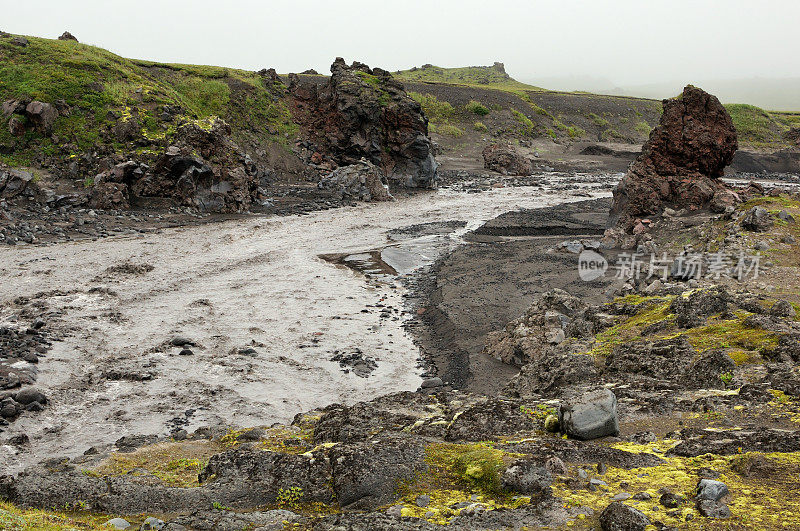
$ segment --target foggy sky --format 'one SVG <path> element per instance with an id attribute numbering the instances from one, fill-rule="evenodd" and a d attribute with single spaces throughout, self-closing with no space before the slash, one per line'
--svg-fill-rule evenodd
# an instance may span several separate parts
<path id="1" fill-rule="evenodd" d="M 135 1 L 91 0 L 26 1 L 2 0 L 0 29 L 19 34 L 55 37 L 68 30 L 84 43 L 101 46 L 123 56 L 169 62 L 220 65 L 255 70 L 271 66 L 284 73 L 314 68 L 325 74 L 336 55 L 394 71 L 429 62 L 440 66 L 469 66 L 502 61 L 512 76 L 535 84 L 537 78 L 576 76 L 601 78 L 621 87 L 678 80 L 682 83 L 700 79 L 771 77 L 800 77 L 800 55 L 797 41 L 800 7 L 798 0 L 667 0 L 558 0 L 362 1 L 141 0 Z"/>

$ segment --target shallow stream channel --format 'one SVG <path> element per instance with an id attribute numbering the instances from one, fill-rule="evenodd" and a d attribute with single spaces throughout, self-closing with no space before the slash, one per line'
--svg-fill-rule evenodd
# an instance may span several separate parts
<path id="1" fill-rule="evenodd" d="M 4 430 L 3 439 L 25 432 L 31 443 L 24 450 L 0 444 L 0 474 L 14 472 L 26 465 L 54 455 L 78 456 L 92 446 L 112 443 L 124 435 L 168 435 L 177 429 L 193 430 L 208 425 L 249 426 L 291 422 L 294 414 L 335 403 L 351 403 L 398 391 L 418 389 L 423 377 L 420 351 L 403 326 L 408 317 L 403 279 L 464 242 L 463 235 L 506 211 L 547 206 L 609 194 L 608 182 L 593 186 L 589 177 L 584 185 L 493 188 L 479 193 L 442 189 L 386 203 L 364 204 L 298 216 L 249 218 L 169 229 L 160 232 L 43 246 L 0 247 L 0 326 L 24 327 L 32 314 L 45 320 L 44 330 L 59 339 L 39 361 L 35 384 L 49 399 L 43 412 L 26 413 Z"/>

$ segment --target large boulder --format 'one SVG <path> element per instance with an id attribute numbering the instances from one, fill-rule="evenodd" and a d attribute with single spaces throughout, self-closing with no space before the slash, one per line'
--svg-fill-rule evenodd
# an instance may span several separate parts
<path id="1" fill-rule="evenodd" d="M 513 377 L 505 388 L 505 392 L 513 396 L 526 396 L 539 394 L 545 396 L 557 396 L 571 386 L 580 385 L 597 378 L 600 372 L 596 365 L 594 357 L 590 355 L 570 353 L 555 346 L 544 349 L 541 355 L 523 367 L 517 375 Z"/>
<path id="2" fill-rule="evenodd" d="M 547 346 L 561 343 L 567 336 L 566 329 L 578 312 L 586 307 L 585 303 L 563 290 L 556 288 L 544 294 L 528 309 L 524 315 L 506 325 L 504 329 L 490 333 L 487 338 L 485 353 L 505 363 L 521 367 L 539 357 Z"/>
<path id="3" fill-rule="evenodd" d="M 52 131 L 53 125 L 58 115 L 57 109 L 51 104 L 38 101 L 33 101 L 26 106 L 26 115 L 33 124 L 38 132 L 45 135 L 49 135 Z"/>
<path id="4" fill-rule="evenodd" d="M 532 170 L 532 163 L 531 159 L 523 155 L 519 154 L 513 146 L 504 144 L 490 144 L 484 148 L 482 153 L 485 168 L 506 175 L 517 175 L 526 176 L 531 174 Z"/>
<path id="5" fill-rule="evenodd" d="M 33 174 L 19 170 L 6 170 L 0 169 L 0 197 L 7 198 L 12 198 L 23 194 L 33 182 Z"/>
<path id="6" fill-rule="evenodd" d="M 658 127 L 653 130 L 642 152 L 615 189 L 608 227 L 631 231 L 637 218 L 659 215 L 668 206 L 693 210 L 707 207 L 714 197 L 718 198 L 715 207 L 733 200 L 734 196 L 719 194 L 728 187 L 719 180 L 738 148 L 737 135 L 729 114 L 717 98 L 690 84 L 679 97 L 663 101 L 663 113 Z"/>
<path id="7" fill-rule="evenodd" d="M 607 436 L 616 436 L 619 432 L 619 427 L 617 413 L 617 399 L 613 392 L 606 388 L 586 393 L 578 397 L 562 402 L 559 408 L 559 421 L 562 431 L 570 437 L 581 440 L 589 440 Z"/>
<path id="8" fill-rule="evenodd" d="M 419 104 L 407 95 L 402 84 L 395 80 L 390 73 L 379 68 L 372 69 L 358 61 L 348 66 L 340 57 L 331 66 L 332 75 L 325 85 L 319 86 L 313 83 L 302 82 L 294 75 L 289 88 L 293 97 L 296 117 L 313 143 L 339 165 L 357 164 L 362 157 L 381 168 L 389 180 L 408 187 L 430 188 L 436 186 L 437 168 L 428 134 L 428 124 Z"/>
<path id="9" fill-rule="evenodd" d="M 22 99 L 7 100 L 2 103 L 2 112 L 4 116 L 9 119 L 8 127 L 11 134 L 15 136 L 22 136 L 31 126 L 40 134 L 47 136 L 51 134 L 56 120 L 59 115 L 59 110 L 55 105 L 39 101 L 22 98 Z"/>
<path id="10" fill-rule="evenodd" d="M 122 210 L 130 208 L 129 202 L 127 185 L 123 183 L 109 182 L 97 183 L 92 189 L 91 194 L 91 204 L 93 208 L 105 210 Z"/>
<path id="11" fill-rule="evenodd" d="M 97 184 L 108 182 L 124 184 L 128 189 L 106 186 L 93 193 L 93 199 L 99 208 L 124 208 L 125 201 L 133 201 L 142 198 L 169 198 L 182 205 L 190 206 L 206 212 L 239 212 L 248 210 L 259 197 L 259 182 L 264 173 L 230 138 L 231 130 L 227 123 L 217 117 L 207 122 L 187 121 L 178 127 L 175 143 L 164 150 L 152 167 L 131 160 L 117 165 L 94 180 Z"/>
<path id="12" fill-rule="evenodd" d="M 361 159 L 358 163 L 337 168 L 319 182 L 319 188 L 331 190 L 338 199 L 349 199 L 363 201 L 391 201 L 393 198 L 389 192 L 388 187 L 385 183 L 386 178 L 381 169 L 365 159 Z"/>
<path id="13" fill-rule="evenodd" d="M 417 438 L 398 436 L 389 436 L 379 440 L 333 446 L 330 460 L 333 472 L 333 487 L 338 502 L 343 509 L 354 510 L 371 510 L 399 499 L 398 486 L 404 482 L 411 481 L 428 470 L 426 461 L 425 442 Z"/>
<path id="14" fill-rule="evenodd" d="M 644 531 L 651 523 L 644 513 L 634 508 L 619 502 L 613 502 L 603 510 L 600 516 L 600 526 L 603 531 Z"/>
<path id="15" fill-rule="evenodd" d="M 275 502 L 283 491 L 293 487 L 302 489 L 302 502 L 331 503 L 334 499 L 334 494 L 330 487 L 332 481 L 331 468 L 324 450 L 318 450 L 302 455 L 297 455 L 269 452 L 254 448 L 245 447 L 233 449 L 213 456 L 198 477 L 204 483 L 205 489 L 211 492 L 216 499 L 239 508 L 252 508 L 262 505 Z"/>
<path id="16" fill-rule="evenodd" d="M 741 226 L 749 231 L 758 232 L 764 232 L 769 230 L 773 226 L 773 222 L 771 219 L 768 211 L 762 207 L 758 206 L 754 206 L 746 212 L 741 221 Z"/>
<path id="17" fill-rule="evenodd" d="M 549 493 L 552 482 L 552 474 L 544 467 L 539 463 L 534 460 L 527 459 L 515 462 L 504 471 L 501 478 L 502 485 L 504 489 L 524 494 L 530 494 L 537 495 Z"/>

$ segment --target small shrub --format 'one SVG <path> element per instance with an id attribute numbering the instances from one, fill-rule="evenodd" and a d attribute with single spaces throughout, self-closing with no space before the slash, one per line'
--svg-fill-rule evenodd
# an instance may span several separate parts
<path id="1" fill-rule="evenodd" d="M 465 107 L 467 111 L 480 116 L 484 116 L 490 113 L 490 109 L 485 106 L 481 103 L 472 99 Z"/>
<path id="2" fill-rule="evenodd" d="M 480 121 L 476 121 L 473 125 L 474 130 L 481 132 L 487 132 L 488 130 L 487 126 L 481 122 Z"/>
<path id="3" fill-rule="evenodd" d="M 725 373 L 720 374 L 720 379 L 726 387 L 730 384 L 733 379 L 733 373 L 729 372 L 725 372 Z"/>
<path id="4" fill-rule="evenodd" d="M 568 126 L 567 131 L 569 138 L 580 138 L 586 136 L 586 131 L 578 126 Z"/>
<path id="5" fill-rule="evenodd" d="M 636 131 L 644 135 L 649 135 L 652 129 L 648 123 L 644 121 L 639 121 L 641 122 L 637 122 L 634 128 L 635 130 Z"/>
<path id="6" fill-rule="evenodd" d="M 533 111 L 537 114 L 545 116 L 550 116 L 550 113 L 546 110 L 538 105 L 532 102 L 529 103 L 529 104 Z"/>
<path id="7" fill-rule="evenodd" d="M 430 131 L 443 135 L 457 137 L 464 135 L 464 131 L 457 127 L 451 124 L 447 123 L 441 124 L 431 124 Z"/>
<path id="8" fill-rule="evenodd" d="M 425 115 L 430 122 L 439 122 L 444 121 L 454 114 L 455 110 L 449 102 L 444 102 L 439 100 L 434 96 L 430 94 L 422 94 L 410 91 L 409 96 L 420 104 Z"/>
<path id="9" fill-rule="evenodd" d="M 608 121 L 594 113 L 590 113 L 589 118 L 597 125 L 601 127 L 604 127 L 610 125 Z"/>
<path id="10" fill-rule="evenodd" d="M 300 501 L 304 495 L 302 488 L 298 487 L 291 487 L 287 489 L 280 488 L 276 501 L 279 507 L 295 510 L 300 509 Z"/>
<path id="11" fill-rule="evenodd" d="M 523 128 L 523 132 L 526 134 L 533 134 L 535 131 L 535 126 L 533 122 L 527 116 L 520 112 L 515 109 L 511 110 L 513 116 L 515 120 L 521 124 Z"/>
<path id="12" fill-rule="evenodd" d="M 84 188 L 89 188 L 94 186 L 95 182 L 94 177 L 88 176 L 84 179 L 84 180 L 83 184 Z"/>

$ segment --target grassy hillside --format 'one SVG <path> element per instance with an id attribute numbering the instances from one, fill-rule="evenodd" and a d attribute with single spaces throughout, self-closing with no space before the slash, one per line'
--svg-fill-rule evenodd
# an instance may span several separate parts
<path id="1" fill-rule="evenodd" d="M 640 143 L 644 142 L 660 117 L 661 103 L 652 100 L 542 91 L 508 91 L 487 87 L 407 82 L 406 86 L 411 96 L 419 102 L 430 122 L 430 130 L 439 135 L 456 139 L 459 145 L 468 139 L 476 141 L 491 138 L 522 141 L 537 138 L 550 138 L 558 142 L 576 140 Z M 452 144 L 444 138 L 445 144 Z"/>
<path id="2" fill-rule="evenodd" d="M 516 81 L 507 74 L 502 63 L 496 63 L 492 66 L 477 66 L 453 68 L 445 68 L 432 65 L 425 65 L 407 70 L 395 72 L 394 76 L 402 81 L 411 82 L 455 84 L 483 88 L 491 88 L 515 92 L 528 91 L 541 91 L 545 89 Z"/>
<path id="3" fill-rule="evenodd" d="M 460 137 L 472 130 L 496 136 L 525 136 L 639 143 L 646 141 L 651 129 L 657 124 L 661 111 L 660 100 L 622 96 L 610 96 L 579 92 L 552 91 L 517 81 L 509 76 L 500 62 L 490 66 L 447 68 L 429 65 L 396 72 L 395 76 L 406 83 L 412 94 L 422 105 L 432 124 L 433 132 L 452 137 Z M 782 148 L 793 144 L 784 136 L 791 127 L 800 127 L 800 113 L 769 112 L 751 105 L 727 104 L 727 108 L 739 133 L 740 144 L 744 146 Z M 518 97 L 519 101 L 506 100 L 492 103 L 496 98 L 480 90 L 489 89 L 507 92 Z M 474 89 L 469 99 L 463 99 L 467 89 Z M 481 107 L 488 111 L 475 113 L 470 111 Z M 495 120 L 505 110 L 505 119 Z M 448 89 L 439 85 L 450 85 L 454 89 Z M 461 93 L 454 87 L 464 87 Z"/>
<path id="4" fill-rule="evenodd" d="M 261 142 L 284 141 L 296 131 L 283 96 L 284 88 L 272 86 L 268 78 L 252 72 L 217 67 L 164 64 L 126 59 L 103 49 L 75 42 L 28 37 L 29 46 L 23 47 L 12 44 L 11 37 L 0 37 L 0 101 L 26 97 L 52 103 L 63 99 L 70 108 L 70 114 L 57 117 L 52 138 L 38 136 L 32 129 L 21 138 L 13 137 L 5 126 L 0 129 L 0 160 L 13 165 L 31 164 L 39 155 L 79 156 L 99 143 L 108 143 L 111 128 L 134 117 L 140 130 L 139 144 L 147 144 L 147 140 L 168 142 L 180 119 L 203 120 L 215 115 L 223 118 L 232 126 L 234 138 Z M 177 110 L 178 120 L 161 120 L 165 107 Z M 116 151 L 124 150 L 121 142 L 114 141 Z"/>
<path id="5" fill-rule="evenodd" d="M 800 128 L 800 113 L 770 112 L 752 105 L 742 104 L 725 104 L 726 108 L 730 114 L 737 131 L 740 144 L 749 145 L 756 147 L 778 147 L 790 144 L 785 135 L 792 128 Z"/>
<path id="6" fill-rule="evenodd" d="M 0 102 L 23 97 L 54 103 L 62 99 L 70 110 L 57 118 L 51 136 L 43 136 L 30 127 L 21 138 L 12 136 L 4 122 L 0 128 L 0 161 L 14 166 L 63 166 L 92 154 L 94 158 L 146 156 L 169 144 L 181 123 L 191 120 L 206 124 L 210 117 L 219 116 L 231 125 L 233 138 L 249 152 L 262 151 L 267 144 L 289 144 L 297 135 L 285 87 L 258 73 L 222 67 L 167 64 L 123 58 L 103 49 L 75 42 L 28 37 L 28 47 L 13 45 L 11 36 L 0 37 Z M 422 104 L 434 133 L 451 137 L 470 136 L 512 138 L 536 137 L 571 140 L 643 142 L 660 116 L 660 102 L 647 99 L 549 91 L 511 79 L 500 62 L 488 67 L 443 68 L 429 65 L 395 73 Z M 790 128 L 800 126 L 799 114 L 769 112 L 747 105 L 728 105 L 743 145 L 782 147 L 791 145 L 785 135 Z M 122 139 L 118 131 L 123 125 L 127 132 Z"/>

